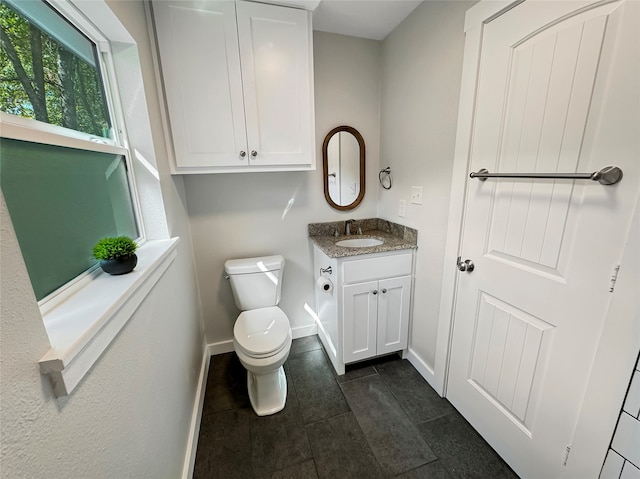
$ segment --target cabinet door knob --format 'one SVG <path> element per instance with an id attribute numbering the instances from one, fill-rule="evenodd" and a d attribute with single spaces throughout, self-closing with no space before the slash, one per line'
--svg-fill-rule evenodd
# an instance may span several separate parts
<path id="1" fill-rule="evenodd" d="M 240 151 L 239 155 L 242 159 L 243 158 L 246 156 L 246 153 L 243 149 L 242 151 Z"/>
<path id="2" fill-rule="evenodd" d="M 387 292 L 387 290 L 383 288 L 382 290 L 381 290 L 383 294 Z"/>
<path id="3" fill-rule="evenodd" d="M 377 290 L 373 290 L 372 293 L 373 295 L 377 295 L 378 293 L 378 291 Z"/>
<path id="4" fill-rule="evenodd" d="M 258 154 L 256 150 L 252 150 L 251 152 L 251 156 L 255 158 L 257 155 Z"/>

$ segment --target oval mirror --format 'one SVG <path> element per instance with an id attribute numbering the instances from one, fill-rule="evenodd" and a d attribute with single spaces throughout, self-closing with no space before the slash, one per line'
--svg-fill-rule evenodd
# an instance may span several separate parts
<path id="1" fill-rule="evenodd" d="M 339 126 L 330 131 L 325 138 L 322 151 L 323 157 L 324 192 L 328 204 L 337 210 L 349 210 L 358 206 L 364 197 L 365 189 L 365 145 L 361 134 L 355 129 L 349 126 Z"/>

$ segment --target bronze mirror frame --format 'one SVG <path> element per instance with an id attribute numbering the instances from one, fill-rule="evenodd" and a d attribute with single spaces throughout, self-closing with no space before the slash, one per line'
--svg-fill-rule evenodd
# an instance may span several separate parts
<path id="1" fill-rule="evenodd" d="M 323 163 L 323 171 L 324 193 L 325 198 L 328 204 L 335 209 L 344 211 L 356 208 L 361 202 L 365 193 L 365 144 L 362 136 L 355 128 L 345 125 L 341 125 L 331 130 L 326 136 L 324 140 L 322 149 Z M 329 194 L 328 145 L 333 135 L 343 131 L 350 133 L 355 137 L 359 145 L 359 150 L 360 154 L 359 161 L 359 174 L 360 186 L 358 195 L 354 201 L 348 205 L 343 206 L 335 203 Z"/>

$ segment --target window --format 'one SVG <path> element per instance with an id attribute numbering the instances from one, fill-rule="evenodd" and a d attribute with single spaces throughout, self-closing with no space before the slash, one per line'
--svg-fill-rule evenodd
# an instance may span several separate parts
<path id="1" fill-rule="evenodd" d="M 108 82 L 109 49 L 106 41 L 96 36 L 98 32 L 82 32 L 44 1 L 1 0 L 0 5 L 0 105 L 2 125 L 0 144 L 0 183 L 37 299 L 42 300 L 74 281 L 95 265 L 91 252 L 93 244 L 103 236 L 126 235 L 140 239 L 137 204 L 128 151 L 123 130 L 112 118 L 118 118 L 116 101 Z"/>
<path id="2" fill-rule="evenodd" d="M 19 2 L 14 0 L 9 3 L 0 3 L 0 33 L 2 41 L 2 49 L 0 58 L 2 85 L 0 89 L 0 110 L 16 115 L 41 121 L 102 137 L 109 138 L 111 125 L 106 104 L 98 57 L 95 46 L 91 41 L 44 2 L 40 1 Z"/>

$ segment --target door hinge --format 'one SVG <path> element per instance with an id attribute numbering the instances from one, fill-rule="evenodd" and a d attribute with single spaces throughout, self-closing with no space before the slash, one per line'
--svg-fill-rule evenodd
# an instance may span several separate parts
<path id="1" fill-rule="evenodd" d="M 617 265 L 614 269 L 610 281 L 610 285 L 609 292 L 613 293 L 617 279 L 620 268 L 620 265 Z"/>
<path id="2" fill-rule="evenodd" d="M 563 456 L 563 466 L 566 466 L 568 461 L 568 459 L 572 445 L 570 444 L 565 447 L 565 448 Z"/>

